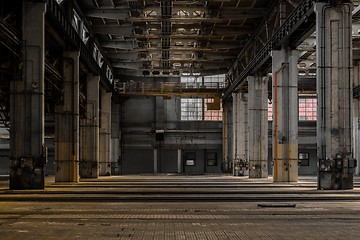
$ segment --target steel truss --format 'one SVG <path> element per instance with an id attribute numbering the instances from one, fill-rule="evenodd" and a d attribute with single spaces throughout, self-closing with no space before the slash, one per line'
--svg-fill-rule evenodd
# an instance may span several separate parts
<path id="1" fill-rule="evenodd" d="M 316 23 L 315 19 L 314 4 L 313 0 L 303 0 L 293 12 L 287 17 L 285 21 L 275 33 L 266 41 L 264 41 L 263 47 L 248 61 L 244 64 L 242 60 L 247 58 L 249 52 L 245 50 L 240 53 L 235 63 L 228 73 L 227 76 L 229 84 L 224 93 L 223 100 L 226 100 L 233 92 L 242 87 L 246 83 L 245 78 L 248 76 L 257 72 L 262 72 L 268 69 L 271 64 L 270 54 L 272 50 L 278 49 L 282 45 L 286 45 L 292 48 L 296 48 L 304 40 L 315 30 Z M 254 39 L 259 38 L 259 36 L 255 36 Z M 264 29 L 264 26 L 260 27 Z"/>

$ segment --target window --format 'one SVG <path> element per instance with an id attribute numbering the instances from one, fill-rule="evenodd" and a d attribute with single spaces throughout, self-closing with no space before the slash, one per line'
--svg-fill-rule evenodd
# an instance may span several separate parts
<path id="1" fill-rule="evenodd" d="M 298 157 L 299 165 L 302 166 L 309 166 L 309 153 L 305 153 L 299 152 Z"/>
<path id="2" fill-rule="evenodd" d="M 185 156 L 185 165 L 188 166 L 195 166 L 196 164 L 196 154 L 193 152 L 188 152 L 190 153 L 186 153 Z"/>
<path id="3" fill-rule="evenodd" d="M 81 38 L 84 43 L 84 44 L 88 44 L 87 43 L 89 39 L 89 32 L 87 28 L 83 25 L 82 31 L 81 34 Z"/>
<path id="4" fill-rule="evenodd" d="M 223 104 L 219 103 L 220 106 L 219 110 L 209 110 L 208 107 L 209 105 L 207 104 L 214 104 L 215 100 L 214 98 L 207 98 L 205 99 L 204 100 L 205 104 L 204 109 L 204 120 L 207 121 L 222 121 L 222 114 L 223 112 L 222 105 Z"/>
<path id="5" fill-rule="evenodd" d="M 272 103 L 269 99 L 268 102 L 268 121 L 272 121 L 273 119 L 272 104 Z"/>
<path id="6" fill-rule="evenodd" d="M 190 13 L 189 12 L 184 10 L 181 10 L 179 11 L 175 14 L 179 17 L 189 17 L 190 15 Z"/>
<path id="7" fill-rule="evenodd" d="M 196 121 L 222 121 L 222 105 L 218 97 L 214 98 L 201 98 L 181 98 L 181 120 Z M 194 76 L 194 74 L 191 76 L 181 76 L 181 83 L 183 88 L 219 88 L 224 84 L 225 76 L 224 74 L 220 75 L 208 76 Z"/>
<path id="8" fill-rule="evenodd" d="M 187 76 L 185 77 L 181 77 L 181 82 L 184 86 L 186 88 L 196 88 L 202 85 L 202 79 L 201 77 Z"/>
<path id="9" fill-rule="evenodd" d="M 317 117 L 317 100 L 315 97 L 311 96 L 312 97 L 306 96 L 299 96 L 299 120 L 316 121 Z"/>
<path id="10" fill-rule="evenodd" d="M 200 98 L 181 98 L 181 120 L 198 121 L 202 120 L 202 108 L 203 110 L 202 99 Z"/>
<path id="11" fill-rule="evenodd" d="M 157 12 L 153 10 L 146 10 L 144 13 L 145 17 L 156 17 L 157 16 Z"/>
<path id="12" fill-rule="evenodd" d="M 72 25 L 79 34 L 80 26 L 82 21 L 78 13 L 74 10 L 73 13 Z"/>
<path id="13" fill-rule="evenodd" d="M 193 17 L 200 17 L 198 18 L 203 17 L 205 16 L 205 12 L 201 10 L 195 10 L 193 13 Z"/>
<path id="14" fill-rule="evenodd" d="M 218 88 L 223 86 L 225 81 L 225 74 L 222 74 L 220 75 L 204 76 L 204 81 L 203 85 L 208 88 Z"/>
<path id="15" fill-rule="evenodd" d="M 181 120 L 190 121 L 222 121 L 222 111 L 223 113 L 222 105 L 223 104 L 219 103 L 220 106 L 219 110 L 209 110 L 208 108 L 208 104 L 213 104 L 215 99 L 211 98 L 181 98 Z"/>
<path id="16" fill-rule="evenodd" d="M 98 48 L 95 44 L 93 50 L 93 58 L 97 61 L 99 49 Z"/>
<path id="17" fill-rule="evenodd" d="M 215 153 L 207 153 L 207 166 L 217 166 L 217 154 Z"/>
<path id="18" fill-rule="evenodd" d="M 214 75 L 208 76 L 204 76 L 204 82 L 206 83 L 210 82 L 209 83 L 211 82 L 212 83 L 224 82 L 225 78 L 225 74 L 221 74 L 219 75 Z"/>
<path id="19" fill-rule="evenodd" d="M 313 95 L 299 95 L 299 120 L 302 121 L 316 121 L 317 117 L 317 100 L 315 96 Z M 269 100 L 268 103 L 268 121 L 272 121 L 273 119 L 273 113 L 272 104 Z"/>

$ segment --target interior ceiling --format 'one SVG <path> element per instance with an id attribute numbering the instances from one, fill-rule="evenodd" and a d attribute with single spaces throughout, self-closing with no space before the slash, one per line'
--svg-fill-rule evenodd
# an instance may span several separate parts
<path id="1" fill-rule="evenodd" d="M 99 42 L 117 75 L 144 76 L 177 76 L 182 74 L 205 75 L 226 73 L 259 24 L 268 14 L 275 1 L 261 0 L 189 0 L 159 1 L 147 0 L 139 1 L 117 0 L 80 0 L 79 3 Z"/>

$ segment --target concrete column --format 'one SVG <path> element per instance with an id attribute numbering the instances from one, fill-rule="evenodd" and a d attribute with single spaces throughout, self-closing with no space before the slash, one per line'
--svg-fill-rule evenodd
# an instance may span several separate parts
<path id="1" fill-rule="evenodd" d="M 120 140 L 121 137 L 120 130 L 121 113 L 120 104 L 112 102 L 111 113 L 111 156 L 110 154 L 111 162 L 111 175 L 118 175 L 121 173 L 120 170 Z"/>
<path id="2" fill-rule="evenodd" d="M 223 171 L 226 172 L 228 171 L 228 165 L 229 167 L 228 158 L 228 123 L 228 102 L 224 102 L 226 103 L 223 103 Z"/>
<path id="3" fill-rule="evenodd" d="M 249 135 L 248 130 L 248 94 L 246 93 L 241 93 L 238 97 L 238 113 L 239 111 L 238 120 L 238 138 L 237 142 L 238 148 L 238 156 L 241 164 L 243 168 L 243 173 L 240 173 L 240 175 L 248 176 L 250 172 L 246 168 L 246 163 L 248 163 L 248 139 Z"/>
<path id="4" fill-rule="evenodd" d="M 112 93 L 106 91 L 106 90 L 103 86 L 101 89 L 101 109 L 100 116 L 101 122 L 99 131 L 100 137 L 99 135 L 100 141 L 99 145 L 100 147 L 99 152 L 100 156 L 99 161 L 99 176 L 111 176 L 111 162 L 110 158 L 111 138 L 111 101 Z"/>
<path id="5" fill-rule="evenodd" d="M 238 127 L 239 129 L 238 117 L 239 113 L 238 108 L 238 103 L 239 93 L 233 93 L 232 96 L 233 101 L 232 108 L 233 129 L 232 134 L 232 155 L 230 161 L 232 161 L 232 166 L 233 166 L 232 170 L 234 177 L 235 175 L 235 165 L 237 162 L 239 158 L 238 149 L 238 140 L 239 136 Z"/>
<path id="6" fill-rule="evenodd" d="M 268 103 L 268 78 L 261 76 L 250 76 L 247 77 L 248 85 L 248 115 L 249 137 L 249 149 L 248 147 L 249 155 L 249 178 L 268 178 L 268 121 L 267 117 L 268 109 L 267 111 Z"/>
<path id="7" fill-rule="evenodd" d="M 324 189 L 347 189 L 353 187 L 352 173 L 349 173 L 348 159 L 352 158 L 352 125 L 351 120 L 352 94 L 351 90 L 352 82 L 351 76 L 352 62 L 352 14 L 353 4 L 349 2 L 333 5 L 323 2 L 319 2 L 315 4 L 316 19 L 317 49 L 317 87 L 318 97 L 317 120 L 317 136 L 318 158 L 321 163 L 334 160 L 336 161 L 336 166 L 342 166 L 340 173 L 336 167 L 332 173 L 319 174 L 319 188 Z M 320 167 L 325 172 L 327 169 Z M 327 179 L 322 178 L 326 175 Z M 332 170 L 332 164 L 329 165 Z"/>
<path id="8" fill-rule="evenodd" d="M 274 163 L 273 170 L 273 178 L 274 182 L 298 182 L 298 86 L 298 70 L 297 65 L 299 57 L 298 50 L 283 49 L 281 51 L 272 51 L 272 73 L 273 77 L 272 82 L 273 119 L 273 142 L 273 159 Z"/>
<path id="9" fill-rule="evenodd" d="M 233 147 L 232 143 L 233 133 L 232 112 L 232 102 L 229 101 L 223 104 L 223 143 L 224 141 L 223 148 L 223 152 L 224 156 L 223 163 L 223 171 L 226 172 L 231 172 L 232 168 L 232 155 Z"/>
<path id="10" fill-rule="evenodd" d="M 229 102 L 229 106 L 227 109 L 227 117 L 228 121 L 227 128 L 227 134 L 228 148 L 227 146 L 228 154 L 227 152 L 228 157 L 227 162 L 228 160 L 228 172 L 232 171 L 233 167 L 232 163 L 233 151 L 233 113 L 232 115 L 233 107 L 232 108 L 233 103 L 231 102 Z"/>
<path id="11" fill-rule="evenodd" d="M 353 110 L 352 108 L 353 114 L 353 141 L 352 146 L 354 153 L 354 158 L 357 159 L 358 163 L 355 172 L 356 175 L 360 175 L 360 99 L 358 98 L 353 98 Z M 356 65 L 354 66 L 353 75 L 353 86 L 360 86 L 360 62 L 356 62 Z"/>
<path id="12" fill-rule="evenodd" d="M 155 147 L 153 154 L 153 157 L 154 171 L 155 174 L 158 173 L 158 151 Z"/>
<path id="13" fill-rule="evenodd" d="M 55 123 L 55 159 L 56 169 L 55 182 L 79 182 L 79 52 L 66 52 L 64 55 L 64 71 L 63 83 L 64 89 L 62 101 L 56 106 Z"/>
<path id="14" fill-rule="evenodd" d="M 23 6 L 22 23 L 22 35 L 23 39 L 22 43 L 23 49 L 22 59 L 23 69 L 23 74 L 21 80 L 11 82 L 10 117 L 11 128 L 10 131 L 10 189 L 40 189 L 44 188 L 44 167 L 46 163 L 44 140 L 44 87 L 45 37 L 45 22 L 46 4 L 42 3 L 24 2 Z"/>
<path id="15" fill-rule="evenodd" d="M 182 149 L 179 148 L 177 152 L 177 171 L 179 174 L 182 173 L 182 168 L 183 170 L 182 165 Z"/>
<path id="16" fill-rule="evenodd" d="M 95 76 L 91 74 L 88 74 L 87 79 L 87 93 L 86 114 L 86 118 L 81 120 L 81 142 L 80 149 L 81 153 L 80 166 L 80 178 L 97 178 L 99 175 L 99 80 L 99 76 Z"/>

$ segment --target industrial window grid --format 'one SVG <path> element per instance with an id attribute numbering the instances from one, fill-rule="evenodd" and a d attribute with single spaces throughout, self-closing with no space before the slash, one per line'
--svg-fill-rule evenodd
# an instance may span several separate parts
<path id="1" fill-rule="evenodd" d="M 225 74 L 222 74 L 218 75 L 214 75 L 208 76 L 204 76 L 204 81 L 205 85 L 207 83 L 223 83 L 225 80 Z"/>
<path id="2" fill-rule="evenodd" d="M 300 96 L 299 99 L 299 120 L 316 121 L 317 117 L 317 99 L 313 96 Z"/>
<path id="3" fill-rule="evenodd" d="M 222 116 L 223 112 L 222 105 L 220 102 L 220 110 L 208 110 L 208 103 L 214 103 L 214 99 L 212 98 L 205 98 L 204 101 L 205 104 L 204 109 L 204 120 L 207 121 L 222 121 Z"/>
<path id="4" fill-rule="evenodd" d="M 199 121 L 203 119 L 203 110 L 202 112 L 203 106 L 202 102 L 203 103 L 201 98 L 181 98 L 181 120 L 195 121 Z"/>
<path id="5" fill-rule="evenodd" d="M 186 121 L 222 121 L 222 112 L 223 114 L 222 104 L 220 104 L 220 110 L 208 110 L 207 105 L 209 103 L 214 103 L 214 98 L 181 98 L 181 120 Z M 181 77 L 181 83 L 185 83 L 187 87 L 196 87 L 200 85 L 207 86 L 207 85 L 211 86 L 215 83 L 223 83 L 225 79 L 225 75 L 223 73 L 222 75 L 204 76 L 185 76 Z"/>
<path id="6" fill-rule="evenodd" d="M 193 76 L 183 76 L 185 77 L 181 77 L 181 83 L 185 84 L 185 87 L 190 88 L 195 88 L 202 84 L 202 78 L 200 75 L 199 77 Z"/>
<path id="7" fill-rule="evenodd" d="M 272 103 L 268 98 L 268 121 L 272 121 L 273 119 L 272 104 Z"/>
<path id="8" fill-rule="evenodd" d="M 317 117 L 317 100 L 315 95 L 299 95 L 299 121 L 316 121 Z M 273 120 L 272 103 L 269 99 L 268 104 L 268 121 L 272 121 Z"/>

